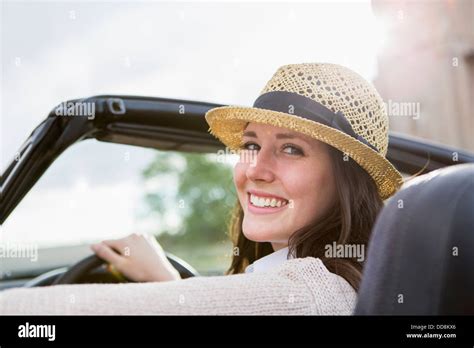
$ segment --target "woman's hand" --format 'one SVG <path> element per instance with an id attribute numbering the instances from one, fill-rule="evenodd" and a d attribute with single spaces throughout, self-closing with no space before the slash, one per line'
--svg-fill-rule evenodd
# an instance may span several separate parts
<path id="1" fill-rule="evenodd" d="M 153 236 L 136 234 L 132 234 L 124 238 L 112 240 L 106 240 L 100 243 L 91 245 L 91 248 L 95 253 L 99 257 L 111 264 L 121 273 L 129 279 L 138 282 L 148 282 L 165 281 L 181 279 L 179 273 L 171 264 L 168 260 L 162 248 Z"/>

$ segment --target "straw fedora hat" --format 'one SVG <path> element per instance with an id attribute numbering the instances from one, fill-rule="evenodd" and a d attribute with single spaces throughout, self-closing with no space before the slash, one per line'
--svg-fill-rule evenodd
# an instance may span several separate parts
<path id="1" fill-rule="evenodd" d="M 249 122 L 256 122 L 284 128 L 299 132 L 326 143 L 346 154 L 359 164 L 374 180 L 382 199 L 388 198 L 398 190 L 403 182 L 401 175 L 386 158 L 388 143 L 388 117 L 381 97 L 372 85 L 359 75 L 351 70 L 339 65 L 322 63 L 289 64 L 280 67 L 267 84 L 251 107 L 229 106 L 213 108 L 204 115 L 210 127 L 209 131 L 230 149 L 238 151 L 241 149 L 243 131 Z"/>

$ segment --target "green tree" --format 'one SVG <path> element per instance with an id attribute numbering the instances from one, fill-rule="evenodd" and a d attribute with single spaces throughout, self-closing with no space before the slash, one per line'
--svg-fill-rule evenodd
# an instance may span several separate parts
<path id="1" fill-rule="evenodd" d="M 208 245 L 229 239 L 226 233 L 231 210 L 237 199 L 233 182 L 231 166 L 218 161 L 216 155 L 193 153 L 184 153 L 158 152 L 154 159 L 142 173 L 146 182 L 175 182 L 166 187 L 158 185 L 158 189 L 153 189 L 147 193 L 145 198 L 151 213 L 156 214 L 161 217 L 161 221 L 165 220 L 167 214 L 174 213 L 180 217 L 181 221 L 179 229 L 175 231 L 163 228 L 157 231 L 159 242 L 165 247 L 170 247 L 178 245 Z"/>

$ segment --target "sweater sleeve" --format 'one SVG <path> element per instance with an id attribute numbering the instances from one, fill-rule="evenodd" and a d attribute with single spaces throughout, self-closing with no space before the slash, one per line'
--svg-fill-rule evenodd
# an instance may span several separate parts
<path id="1" fill-rule="evenodd" d="M 319 259 L 307 258 L 290 260 L 271 272 L 192 278 L 176 281 L 153 283 L 103 284 L 60 285 L 47 287 L 11 289 L 0 292 L 0 314 L 21 314 L 42 315 L 46 314 L 103 315 L 139 315 L 143 314 L 192 315 L 274 315 L 351 314 L 355 304 L 338 296 L 340 289 L 329 289 L 334 283 L 324 284 L 327 276 Z M 308 277 L 315 277 L 309 284 Z M 320 288 L 314 292 L 313 285 Z"/>

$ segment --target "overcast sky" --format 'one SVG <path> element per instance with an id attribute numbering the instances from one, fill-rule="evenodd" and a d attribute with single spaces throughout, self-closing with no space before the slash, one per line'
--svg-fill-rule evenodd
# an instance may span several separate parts
<path id="1" fill-rule="evenodd" d="M 2 2 L 2 81 L 2 134 L 2 167 L 10 160 L 28 135 L 56 104 L 69 99 L 107 93 L 114 94 L 129 94 L 191 99 L 223 103 L 248 105 L 252 103 L 269 78 L 281 64 L 324 61 L 345 64 L 369 79 L 375 75 L 375 53 L 383 39 L 372 14 L 369 2 L 258 3 L 119 2 Z"/>

